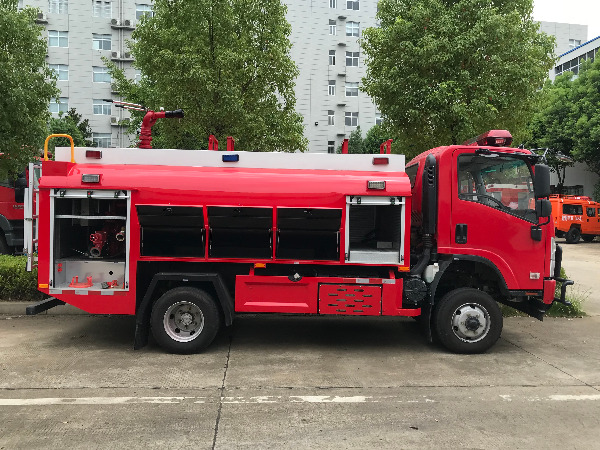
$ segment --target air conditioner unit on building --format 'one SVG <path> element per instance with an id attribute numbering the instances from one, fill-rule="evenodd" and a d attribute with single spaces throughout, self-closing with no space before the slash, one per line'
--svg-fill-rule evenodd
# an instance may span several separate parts
<path id="1" fill-rule="evenodd" d="M 115 18 L 114 18 L 112 19 L 111 20 L 111 25 L 116 26 L 120 26 L 120 20 Z"/>
<path id="2" fill-rule="evenodd" d="M 111 125 L 118 125 L 119 123 L 119 117 L 117 116 L 111 116 L 110 121 Z"/>
<path id="3" fill-rule="evenodd" d="M 40 23 L 41 22 L 46 23 L 47 21 L 47 17 L 45 13 L 43 12 L 38 12 L 37 15 L 36 22 Z"/>
<path id="4" fill-rule="evenodd" d="M 111 54 L 111 58 L 114 59 L 120 59 L 121 55 L 120 56 L 120 52 L 116 51 L 113 51 Z"/>
<path id="5" fill-rule="evenodd" d="M 127 52 L 125 52 L 123 56 L 125 60 L 126 59 L 130 59 L 132 58 L 131 53 Z"/>
<path id="6" fill-rule="evenodd" d="M 131 27 L 133 25 L 133 21 L 129 19 L 127 19 L 123 21 L 123 25 L 127 27 Z"/>

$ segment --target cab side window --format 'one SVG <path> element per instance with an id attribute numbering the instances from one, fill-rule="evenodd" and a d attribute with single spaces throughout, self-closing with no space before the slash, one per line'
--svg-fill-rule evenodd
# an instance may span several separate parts
<path id="1" fill-rule="evenodd" d="M 586 207 L 587 216 L 590 217 L 595 217 L 595 208 L 591 207 L 587 208 Z"/>

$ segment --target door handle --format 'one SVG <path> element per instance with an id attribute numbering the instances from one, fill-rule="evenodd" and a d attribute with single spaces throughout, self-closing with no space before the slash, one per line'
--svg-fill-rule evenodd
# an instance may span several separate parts
<path id="1" fill-rule="evenodd" d="M 455 242 L 458 244 L 466 244 L 467 242 L 467 236 L 468 228 L 467 224 L 457 224 L 455 230 Z"/>

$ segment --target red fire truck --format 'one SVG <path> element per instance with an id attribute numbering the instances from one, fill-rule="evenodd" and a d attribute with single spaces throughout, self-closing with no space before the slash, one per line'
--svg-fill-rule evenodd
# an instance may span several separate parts
<path id="1" fill-rule="evenodd" d="M 0 179 L 0 254 L 11 254 L 15 252 L 22 252 L 23 248 L 23 228 L 24 220 L 23 207 L 24 189 L 26 185 L 26 179 L 24 173 L 20 176 L 16 178 L 9 176 L 4 179 Z"/>
<path id="2" fill-rule="evenodd" d="M 565 287 L 573 282 L 560 279 L 561 250 L 555 243 L 551 220 L 549 172 L 529 151 L 511 148 L 509 132 L 491 131 L 469 143 L 435 148 L 420 155 L 406 165 L 403 155 L 253 153 L 203 150 L 194 151 L 141 148 L 56 148 L 56 161 L 43 160 L 40 183 L 30 179 L 30 204 L 37 196 L 38 248 L 39 290 L 53 297 L 27 309 L 31 315 L 66 302 L 90 313 L 136 315 L 135 349 L 146 345 L 150 331 L 159 345 L 168 351 L 179 353 L 197 352 L 209 345 L 222 325 L 229 326 L 237 313 L 286 313 L 320 315 L 407 316 L 418 318 L 429 339 L 436 338 L 451 351 L 476 354 L 487 350 L 498 340 L 504 322 L 497 301 L 512 306 L 540 319 L 554 301 L 565 302 Z M 486 190 L 492 175 L 522 190 L 507 197 Z M 563 283 L 560 298 L 554 296 L 557 280 Z"/>

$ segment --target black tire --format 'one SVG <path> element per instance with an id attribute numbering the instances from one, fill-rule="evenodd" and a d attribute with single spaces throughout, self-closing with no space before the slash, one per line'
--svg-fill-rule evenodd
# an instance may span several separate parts
<path id="1" fill-rule="evenodd" d="M 168 352 L 182 354 L 196 353 L 206 348 L 214 339 L 221 325 L 220 312 L 214 298 L 204 291 L 191 287 L 178 287 L 168 291 L 157 300 L 153 306 L 151 317 L 151 327 L 153 336 L 159 345 Z"/>
<path id="2" fill-rule="evenodd" d="M 583 241 L 588 243 L 593 241 L 595 237 L 595 235 L 585 235 L 585 234 L 581 236 L 581 237 Z"/>
<path id="3" fill-rule="evenodd" d="M 13 254 L 12 248 L 8 246 L 4 235 L 0 230 L 0 254 Z"/>
<path id="4" fill-rule="evenodd" d="M 445 347 L 454 352 L 468 354 L 483 353 L 493 346 L 500 337 L 503 325 L 502 313 L 498 304 L 490 295 L 477 289 L 469 288 L 458 288 L 446 294 L 435 307 L 433 321 L 433 328 L 438 339 Z"/>
<path id="5" fill-rule="evenodd" d="M 565 236 L 566 243 L 571 244 L 575 244 L 579 242 L 581 235 L 581 231 L 579 228 L 575 227 L 571 227 Z"/>

